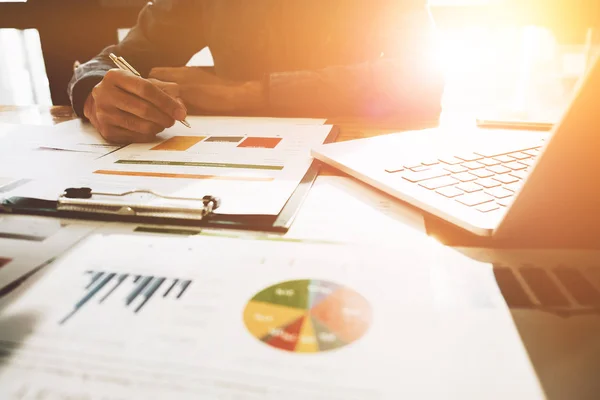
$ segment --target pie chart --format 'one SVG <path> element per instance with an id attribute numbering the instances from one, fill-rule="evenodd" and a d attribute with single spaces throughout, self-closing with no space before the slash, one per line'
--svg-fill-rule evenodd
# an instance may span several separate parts
<path id="1" fill-rule="evenodd" d="M 369 330 L 372 314 L 371 307 L 365 298 L 352 289 L 329 281 L 308 279 L 282 282 L 271 286 L 259 292 L 248 303 L 244 311 L 244 322 L 249 332 L 260 341 L 272 347 L 285 351 L 301 353 L 317 353 L 342 348 L 360 339 Z"/>

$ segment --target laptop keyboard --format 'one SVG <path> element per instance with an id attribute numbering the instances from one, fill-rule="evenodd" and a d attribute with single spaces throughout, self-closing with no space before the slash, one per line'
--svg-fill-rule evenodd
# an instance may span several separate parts
<path id="1" fill-rule="evenodd" d="M 478 151 L 426 160 L 387 167 L 385 171 L 391 174 L 397 174 L 405 180 L 420 186 L 448 199 L 453 200 L 465 206 L 473 208 L 482 213 L 488 213 L 501 210 L 509 205 L 522 184 L 539 153 L 541 145 L 533 147 L 498 151 Z"/>

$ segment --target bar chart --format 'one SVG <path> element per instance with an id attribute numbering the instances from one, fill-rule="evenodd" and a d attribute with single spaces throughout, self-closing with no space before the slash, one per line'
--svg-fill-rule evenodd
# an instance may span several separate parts
<path id="1" fill-rule="evenodd" d="M 150 300 L 158 301 L 160 299 L 181 299 L 192 284 L 192 280 L 148 275 L 141 275 L 101 271 L 85 271 L 89 280 L 84 289 L 83 295 L 74 305 L 71 311 L 60 320 L 59 324 L 63 325 L 79 313 L 83 312 L 86 306 L 94 302 L 102 304 L 109 300 L 121 302 L 123 307 L 131 309 L 133 314 L 139 313 L 149 304 Z"/>

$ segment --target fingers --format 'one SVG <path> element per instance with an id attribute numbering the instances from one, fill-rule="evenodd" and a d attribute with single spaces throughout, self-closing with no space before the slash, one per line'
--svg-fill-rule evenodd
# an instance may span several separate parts
<path id="1" fill-rule="evenodd" d="M 110 126 L 118 127 L 136 133 L 141 137 L 143 141 L 147 141 L 146 138 L 153 139 L 158 134 L 164 130 L 164 127 L 158 124 L 121 110 L 115 110 L 114 112 L 108 113 L 105 115 L 100 115 L 104 122 Z"/>
<path id="2" fill-rule="evenodd" d="M 132 115 L 144 120 L 149 121 L 162 127 L 167 128 L 174 125 L 175 121 L 172 117 L 168 115 L 151 103 L 118 89 L 113 92 L 110 99 L 110 104 L 106 104 L 103 108 L 108 109 L 114 108 L 121 111 Z M 122 116 L 122 113 L 116 113 Z"/>
<path id="3" fill-rule="evenodd" d="M 155 139 L 155 135 L 142 135 L 139 133 L 118 126 L 106 125 L 101 129 L 99 130 L 102 136 L 108 141 L 112 143 L 119 144 L 141 143 L 150 142 Z"/>
<path id="4" fill-rule="evenodd" d="M 117 70 L 111 70 L 105 76 L 103 80 L 110 86 L 115 86 L 144 100 L 168 115 L 172 118 L 178 120 L 182 120 L 186 118 L 186 110 L 175 98 L 165 92 L 147 80 L 136 76 L 128 72 Z M 170 91 L 176 91 L 175 87 L 171 87 Z"/>

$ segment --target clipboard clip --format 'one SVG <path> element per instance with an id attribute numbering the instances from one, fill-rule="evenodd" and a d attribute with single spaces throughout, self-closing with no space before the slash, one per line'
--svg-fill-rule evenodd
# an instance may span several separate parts
<path id="1" fill-rule="evenodd" d="M 205 196 L 201 198 L 192 198 L 169 196 L 162 195 L 151 190 L 141 189 L 136 189 L 120 193 L 94 192 L 91 188 L 83 187 L 81 188 L 67 188 L 59 197 L 57 203 L 57 210 L 62 211 L 105 214 L 123 216 L 173 218 L 182 219 L 201 220 L 206 216 L 210 214 L 220 206 L 220 199 L 213 196 Z"/>

